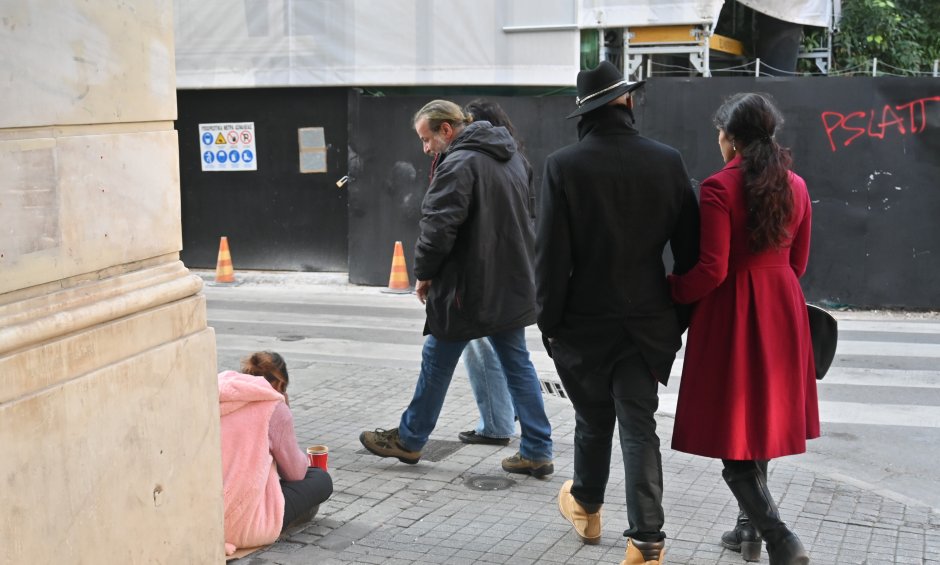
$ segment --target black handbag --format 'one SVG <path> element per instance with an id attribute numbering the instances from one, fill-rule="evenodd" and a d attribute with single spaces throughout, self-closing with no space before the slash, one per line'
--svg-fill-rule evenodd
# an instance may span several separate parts
<path id="1" fill-rule="evenodd" d="M 837 320 L 827 311 L 815 305 L 807 304 L 807 309 L 817 379 L 821 380 L 825 375 L 834 359 L 838 336 L 838 327 Z"/>

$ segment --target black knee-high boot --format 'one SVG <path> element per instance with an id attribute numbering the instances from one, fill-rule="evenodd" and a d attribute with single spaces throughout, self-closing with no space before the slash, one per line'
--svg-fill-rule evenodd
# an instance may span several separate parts
<path id="1" fill-rule="evenodd" d="M 747 515 L 759 534 L 766 540 L 771 565 L 805 565 L 809 563 L 809 558 L 800 540 L 780 519 L 778 511 L 759 469 L 755 462 L 745 462 L 725 461 L 725 468 L 721 474 L 740 505 Z"/>
<path id="2" fill-rule="evenodd" d="M 723 533 L 721 537 L 721 545 L 729 550 L 741 553 L 744 561 L 751 562 L 755 562 L 760 561 L 760 556 L 762 544 L 762 538 L 748 518 L 743 509 L 739 511 L 736 523 L 733 529 Z"/>
<path id="3" fill-rule="evenodd" d="M 759 562 L 762 545 L 762 538 L 750 521 L 743 509 L 739 507 L 739 511 L 736 523 L 733 529 L 725 532 L 721 537 L 721 545 L 726 548 L 741 553 L 744 560 L 748 562 Z M 767 484 L 767 473 L 768 461 L 756 461 L 757 465 L 765 484 Z"/>

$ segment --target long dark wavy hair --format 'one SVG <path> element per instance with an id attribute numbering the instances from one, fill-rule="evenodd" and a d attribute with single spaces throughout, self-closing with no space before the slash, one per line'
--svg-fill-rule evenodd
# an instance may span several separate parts
<path id="1" fill-rule="evenodd" d="M 506 128 L 511 136 L 516 140 L 518 149 L 524 153 L 523 142 L 518 136 L 515 128 L 509 117 L 498 103 L 486 99 L 478 98 L 468 103 L 463 109 L 466 114 L 472 117 L 474 121 L 478 121 L 483 120 L 488 121 L 494 126 L 501 126 Z"/>
<path id="2" fill-rule="evenodd" d="M 715 125 L 725 131 L 726 137 L 734 141 L 737 153 L 741 155 L 744 174 L 744 189 L 748 217 L 749 247 L 754 252 L 780 248 L 788 244 L 791 236 L 787 228 L 793 212 L 793 199 L 788 177 L 792 159 L 789 149 L 779 146 L 774 134 L 783 126 L 783 117 L 768 96 L 755 93 L 739 93 L 727 99 L 716 112 L 713 119 Z"/>

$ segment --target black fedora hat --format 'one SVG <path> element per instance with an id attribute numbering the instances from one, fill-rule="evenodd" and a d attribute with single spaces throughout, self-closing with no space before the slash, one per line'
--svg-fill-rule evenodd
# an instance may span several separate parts
<path id="1" fill-rule="evenodd" d="M 632 82 L 627 81 L 621 72 L 611 62 L 604 60 L 596 68 L 579 72 L 577 78 L 577 96 L 576 101 L 578 108 L 567 117 L 568 119 L 587 113 L 604 105 L 622 95 L 633 91 L 643 85 L 646 81 Z"/>

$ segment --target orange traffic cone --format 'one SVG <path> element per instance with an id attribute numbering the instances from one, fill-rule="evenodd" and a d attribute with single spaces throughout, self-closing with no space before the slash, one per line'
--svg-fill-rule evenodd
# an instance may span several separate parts
<path id="1" fill-rule="evenodd" d="M 235 281 L 232 261 L 226 236 L 222 236 L 220 242 L 215 279 L 215 283 L 220 284 L 234 283 Z"/>
<path id="2" fill-rule="evenodd" d="M 391 269 L 388 286 L 389 287 L 381 292 L 402 294 L 411 293 L 411 289 L 401 241 L 396 241 L 395 243 Z"/>

